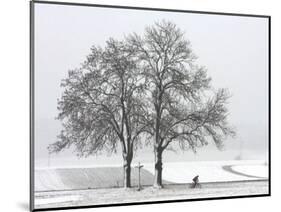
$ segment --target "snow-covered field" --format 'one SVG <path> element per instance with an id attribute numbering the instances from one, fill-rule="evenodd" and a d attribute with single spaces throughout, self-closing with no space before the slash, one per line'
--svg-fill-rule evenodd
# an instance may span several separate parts
<path id="1" fill-rule="evenodd" d="M 268 178 L 268 166 L 266 166 L 263 164 L 254 164 L 250 165 L 244 164 L 246 165 L 242 164 L 244 165 L 237 165 L 232 167 L 232 168 L 234 171 L 242 173 L 253 176 L 257 176 L 265 178 Z"/>
<path id="2" fill-rule="evenodd" d="M 176 183 L 187 183 L 187 181 L 192 179 L 194 176 L 199 175 L 200 182 L 221 182 L 238 181 L 251 180 L 263 178 L 268 178 L 268 167 L 263 161 L 251 160 L 240 161 L 212 161 L 204 162 L 206 161 L 198 162 L 185 162 L 169 163 L 165 163 L 163 167 L 163 178 L 168 181 Z M 153 174 L 154 168 L 153 164 L 145 164 L 144 167 Z M 238 173 L 230 172 L 224 168 L 227 167 L 234 170 Z M 242 175 L 244 174 L 249 175 L 249 176 Z"/>
<path id="3" fill-rule="evenodd" d="M 112 188 L 119 187 L 123 187 L 123 171 L 122 167 L 116 167 L 95 167 L 79 168 L 75 168 L 43 169 L 35 171 L 35 191 L 51 191 L 66 190 L 89 189 Z M 151 185 L 153 181 L 153 175 L 145 169 L 141 171 L 141 181 L 142 185 Z M 132 185 L 136 186 L 138 183 L 138 171 L 135 167 L 131 171 L 131 179 Z"/>
<path id="4" fill-rule="evenodd" d="M 254 161 L 227 161 L 179 162 L 163 163 L 163 178 L 166 184 L 190 183 L 194 176 L 199 175 L 200 182 L 223 182 L 242 181 L 264 179 L 268 179 L 268 166 L 262 161 L 252 160 Z M 57 167 L 53 168 L 41 168 L 35 170 L 35 191 L 73 190 L 78 189 L 103 188 L 122 187 L 122 167 L 115 165 L 109 165 L 107 166 L 95 166 L 67 168 L 61 168 Z M 141 175 L 142 185 L 151 185 L 153 181 L 154 167 L 154 163 L 145 163 Z M 132 169 L 132 181 L 133 185 L 137 185 L 138 177 L 138 173 L 136 169 Z M 131 166 L 134 167 L 136 163 Z"/>
<path id="5" fill-rule="evenodd" d="M 167 200 L 178 199 L 190 199 L 229 196 L 268 194 L 268 166 L 264 161 L 250 160 L 236 161 L 172 162 L 167 162 L 163 164 L 163 169 L 164 189 L 156 190 L 151 187 L 153 181 L 154 167 L 154 163 L 145 163 L 141 173 L 141 183 L 144 187 L 140 192 L 136 191 L 136 186 L 138 182 L 138 173 L 136 168 L 133 168 L 131 177 L 134 188 L 125 191 L 122 187 L 122 180 L 123 172 L 122 167 L 116 165 L 77 167 L 70 167 L 66 168 L 62 167 L 42 168 L 35 170 L 35 207 L 40 208 L 106 204 L 130 202 Z M 203 187 L 199 189 L 190 189 L 192 178 L 198 174 Z M 136 165 L 132 163 L 132 168 Z"/>

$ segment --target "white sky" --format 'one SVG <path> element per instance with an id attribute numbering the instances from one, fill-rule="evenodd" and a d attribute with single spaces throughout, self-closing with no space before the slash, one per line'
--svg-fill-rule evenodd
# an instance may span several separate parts
<path id="1" fill-rule="evenodd" d="M 60 128 L 59 123 L 53 119 L 57 116 L 57 101 L 62 92 L 60 86 L 61 79 L 65 78 L 68 70 L 79 66 L 89 52 L 92 45 L 103 45 L 110 36 L 121 40 L 126 34 L 134 32 L 142 34 L 145 27 L 163 19 L 176 23 L 185 33 L 187 39 L 191 42 L 194 52 L 199 58 L 198 63 L 207 67 L 209 76 L 213 78 L 212 85 L 216 88 L 224 87 L 229 89 L 233 96 L 229 101 L 230 123 L 236 127 L 238 135 L 236 141 L 229 141 L 226 145 L 226 149 L 238 148 L 242 139 L 244 148 L 249 150 L 250 154 L 261 154 L 263 158 L 267 153 L 268 133 L 268 94 L 268 20 L 264 18 L 230 16 L 150 11 L 102 8 L 43 4 L 35 3 L 35 148 L 36 158 L 46 157 L 47 153 L 46 146 L 55 141 Z"/>

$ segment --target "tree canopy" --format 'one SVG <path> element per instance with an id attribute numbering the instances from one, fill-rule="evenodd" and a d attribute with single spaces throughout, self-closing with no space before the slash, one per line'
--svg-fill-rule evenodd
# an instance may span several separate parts
<path id="1" fill-rule="evenodd" d="M 104 48 L 92 46 L 90 54 L 80 68 L 68 72 L 68 77 L 62 81 L 61 85 L 64 89 L 63 95 L 58 102 L 58 109 L 60 112 L 57 118 L 63 122 L 63 129 L 58 137 L 58 141 L 53 144 L 49 147 L 50 151 L 57 152 L 74 144 L 77 153 L 81 156 L 86 156 L 94 154 L 105 149 L 110 152 L 116 152 L 118 144 L 120 144 L 124 161 L 124 168 L 129 168 L 133 155 L 133 151 L 138 148 L 140 139 L 139 135 L 145 131 L 146 127 L 146 123 L 143 119 L 145 115 L 144 105 L 142 101 L 144 88 L 142 78 L 138 74 L 138 70 L 136 59 L 125 43 L 113 39 L 109 39 Z M 129 188 L 130 183 L 126 184 Z M 127 181 L 131 180 L 127 177 Z M 128 176 L 130 171 L 128 170 Z"/>
<path id="2" fill-rule="evenodd" d="M 189 41 L 185 38 L 185 34 L 172 22 L 162 21 L 146 27 L 143 35 L 133 34 L 128 35 L 122 42 L 111 38 L 107 41 L 104 48 L 92 46 L 90 54 L 80 68 L 69 71 L 67 78 L 63 80 L 61 85 L 64 89 L 63 95 L 58 102 L 59 118 L 63 124 L 63 129 L 58 137 L 58 141 L 49 147 L 51 152 L 58 152 L 73 145 L 80 156 L 85 156 L 95 154 L 105 149 L 110 152 L 116 152 L 117 146 L 121 145 L 124 167 L 124 183 L 125 187 L 130 187 L 130 165 L 135 151 L 146 138 L 146 142 L 153 144 L 155 159 L 155 180 L 154 184 L 157 188 L 162 186 L 162 153 L 172 144 L 178 143 L 180 148 L 184 150 L 191 149 L 195 152 L 198 147 L 206 146 L 212 140 L 218 148 L 222 147 L 223 142 L 227 136 L 234 136 L 235 132 L 226 119 L 228 115 L 227 102 L 230 96 L 226 88 L 214 89 L 211 84 L 211 79 L 207 74 L 207 68 L 197 65 L 197 58 L 193 52 Z"/>
<path id="3" fill-rule="evenodd" d="M 156 175 L 160 173 L 155 182 L 156 186 L 162 186 L 162 153 L 171 143 L 177 142 L 182 150 L 191 149 L 195 152 L 197 147 L 207 145 L 209 140 L 213 140 L 217 147 L 221 147 L 226 136 L 233 136 L 236 132 L 228 125 L 227 118 L 228 111 L 226 105 L 229 95 L 226 89 L 213 90 L 210 84 L 211 78 L 207 76 L 207 71 L 205 67 L 196 64 L 196 57 L 191 48 L 190 42 L 185 39 L 184 34 L 176 25 L 170 22 L 162 21 L 146 28 L 143 36 L 133 34 L 127 37 L 127 41 L 138 54 L 142 68 L 141 74 L 145 77 L 147 84 L 146 91 L 150 109 L 150 117 L 153 123 L 150 133 L 154 137 L 153 141 L 156 158 L 155 171 Z M 213 93 L 212 97 L 209 93 Z"/>

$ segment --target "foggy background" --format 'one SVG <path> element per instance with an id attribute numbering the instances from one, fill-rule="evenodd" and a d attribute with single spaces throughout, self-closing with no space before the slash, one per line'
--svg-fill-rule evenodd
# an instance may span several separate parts
<path id="1" fill-rule="evenodd" d="M 60 85 L 61 79 L 66 78 L 68 70 L 78 67 L 89 53 L 91 45 L 98 45 L 103 46 L 110 36 L 120 40 L 127 34 L 134 32 L 142 35 L 145 27 L 163 19 L 173 22 L 186 33 L 185 37 L 191 42 L 194 53 L 199 57 L 197 64 L 206 66 L 208 70 L 208 75 L 212 77 L 212 85 L 216 88 L 228 88 L 232 95 L 228 105 L 229 113 L 229 123 L 236 127 L 237 137 L 226 141 L 224 151 L 219 151 L 212 145 L 199 149 L 197 155 L 190 151 L 186 152 L 165 152 L 163 157 L 164 161 L 215 160 L 232 160 L 242 154 L 242 159 L 266 159 L 268 150 L 268 44 L 267 19 L 260 18 L 165 12 L 102 8 L 58 5 L 36 4 L 35 9 L 35 161 L 36 167 L 43 166 L 65 165 L 104 164 L 122 163 L 120 154 L 109 157 L 105 155 L 94 156 L 86 159 L 77 159 L 70 149 L 56 155 L 48 156 L 47 146 L 56 141 L 56 137 L 60 131 L 60 122 L 54 119 L 58 115 L 57 106 L 57 99 L 63 94 Z M 152 148 L 145 148 L 138 152 L 133 162 L 153 162 Z"/>

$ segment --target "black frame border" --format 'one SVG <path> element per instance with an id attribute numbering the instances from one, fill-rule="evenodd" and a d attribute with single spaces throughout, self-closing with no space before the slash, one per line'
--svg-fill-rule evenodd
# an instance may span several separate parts
<path id="1" fill-rule="evenodd" d="M 121 206 L 142 205 L 153 204 L 168 203 L 187 202 L 211 200 L 237 199 L 244 198 L 263 197 L 267 197 L 271 196 L 271 126 L 271 16 L 269 15 L 245 14 L 220 12 L 200 11 L 172 9 L 139 7 L 115 5 L 92 4 L 88 3 L 60 2 L 51 1 L 31 0 L 30 3 L 30 30 L 29 34 L 30 40 L 29 39 L 30 48 L 29 46 L 30 59 L 29 63 L 30 69 L 30 81 L 29 88 L 30 96 L 29 111 L 30 117 L 29 121 L 30 131 L 29 130 L 30 136 L 30 154 L 29 158 L 30 166 L 29 178 L 30 192 L 29 198 L 30 210 L 31 212 L 36 211 L 51 211 L 56 210 L 79 209 L 93 208 L 108 207 Z M 34 7 L 35 4 L 50 4 L 54 5 L 77 6 L 91 7 L 110 8 L 124 9 L 135 10 L 144 10 L 168 12 L 190 13 L 212 15 L 238 16 L 243 17 L 266 18 L 268 21 L 268 91 L 268 164 L 268 176 L 269 188 L 267 194 L 249 195 L 228 196 L 204 198 L 190 199 L 166 200 L 155 201 L 133 202 L 126 203 L 104 204 L 95 205 L 75 206 L 63 207 L 45 208 L 35 209 L 34 206 L 34 146 L 34 91 L 34 80 L 35 72 L 34 68 L 35 56 L 34 51 L 35 47 L 34 38 L 34 23 L 35 19 L 34 16 L 35 12 Z"/>

